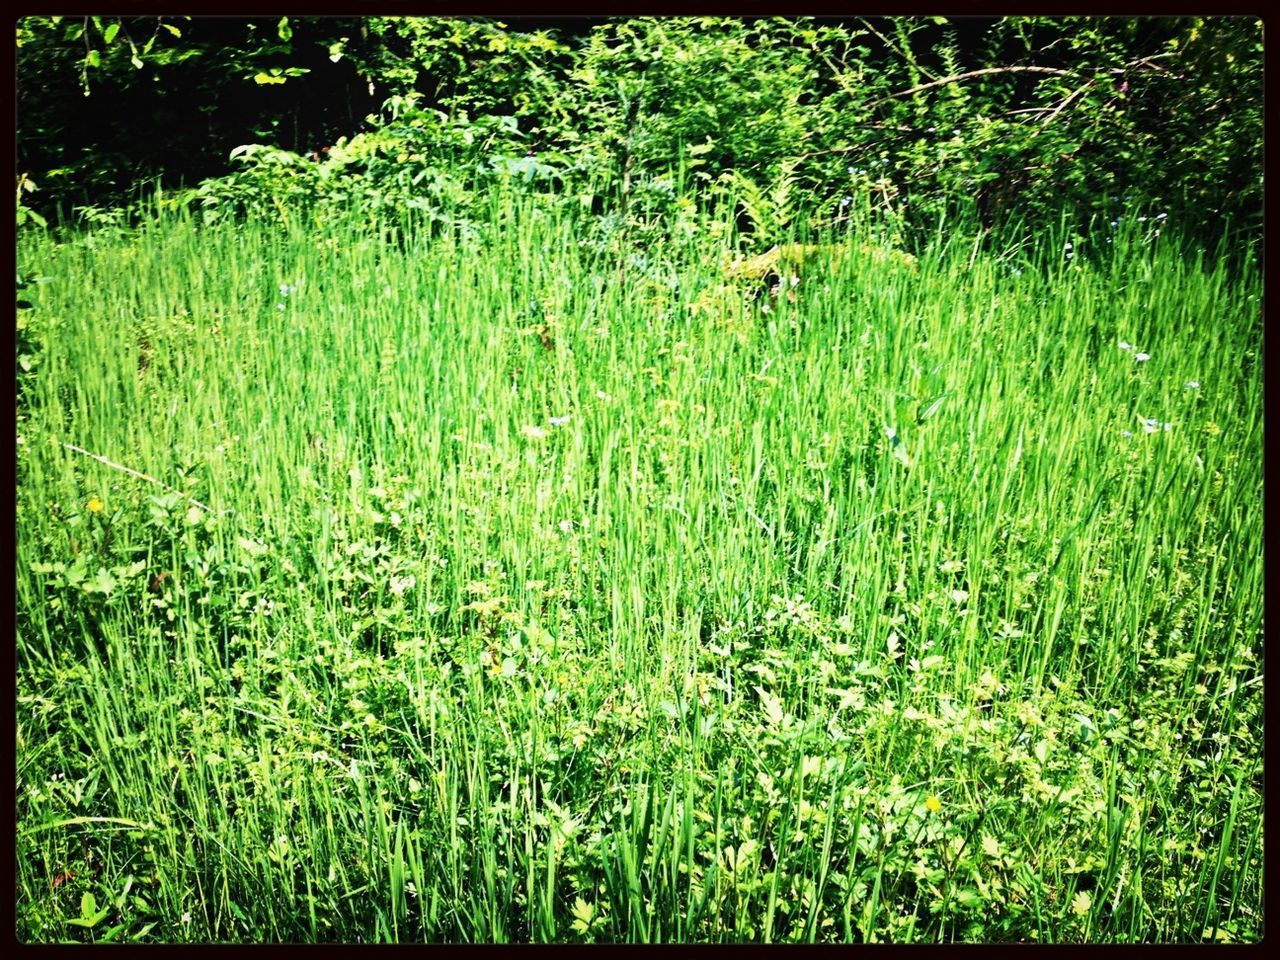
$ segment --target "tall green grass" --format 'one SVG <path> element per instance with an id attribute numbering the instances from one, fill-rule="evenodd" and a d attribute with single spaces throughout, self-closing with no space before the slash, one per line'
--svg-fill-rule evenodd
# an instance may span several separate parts
<path id="1" fill-rule="evenodd" d="M 691 242 L 618 257 L 591 243 L 584 220 L 498 196 L 488 223 L 468 233 L 364 221 L 202 227 L 173 214 L 135 231 L 20 243 L 19 269 L 41 275 L 26 322 L 43 349 L 20 383 L 17 509 L 17 912 L 22 939 L 217 941 L 1243 941 L 1262 934 L 1261 285 L 1255 271 L 1132 233 L 1096 240 L 1049 231 L 1036 249 L 1014 253 L 947 231 L 912 264 L 845 237 L 846 254 L 780 278 L 779 294 L 727 279 L 716 244 Z"/>

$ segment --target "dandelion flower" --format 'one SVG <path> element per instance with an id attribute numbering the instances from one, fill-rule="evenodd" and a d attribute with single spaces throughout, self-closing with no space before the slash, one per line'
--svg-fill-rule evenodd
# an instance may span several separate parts
<path id="1" fill-rule="evenodd" d="M 87 503 L 87 507 L 90 512 L 95 514 L 103 512 L 105 504 L 98 496 L 91 496 Z"/>
<path id="2" fill-rule="evenodd" d="M 925 805 L 928 811 L 934 813 L 938 812 L 941 808 L 942 804 L 939 798 L 935 796 L 930 796 L 925 800 Z"/>

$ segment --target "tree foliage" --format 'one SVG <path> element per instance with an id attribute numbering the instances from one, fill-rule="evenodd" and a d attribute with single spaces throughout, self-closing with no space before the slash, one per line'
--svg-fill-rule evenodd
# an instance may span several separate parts
<path id="1" fill-rule="evenodd" d="M 718 190 L 750 199 L 783 188 L 790 204 L 838 220 L 850 206 L 873 206 L 899 226 L 925 229 L 966 208 L 991 226 L 1054 221 L 1064 209 L 1081 218 L 1161 212 L 1189 227 L 1210 231 L 1261 224 L 1261 22 L 1241 17 L 1075 18 L 623 18 L 558 25 L 458 18 L 230 19 L 25 18 L 19 24 L 19 168 L 28 178 L 24 202 L 48 213 L 61 203 L 121 204 L 145 177 L 205 186 L 189 194 L 211 212 L 307 197 L 374 204 L 410 203 L 439 211 L 504 171 L 564 195 L 595 197 L 624 212 Z"/>

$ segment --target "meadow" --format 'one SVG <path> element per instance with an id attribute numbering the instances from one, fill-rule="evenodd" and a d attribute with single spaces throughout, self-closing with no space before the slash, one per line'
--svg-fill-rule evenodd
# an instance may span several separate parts
<path id="1" fill-rule="evenodd" d="M 865 224 L 764 277 L 733 267 L 730 230 L 621 254 L 593 240 L 584 217 L 503 194 L 469 232 L 352 217 L 316 224 L 293 216 L 203 227 L 183 214 L 65 237 L 24 234 L 17 388 L 16 698 L 17 934 L 23 941 L 1252 942 L 1263 930 L 1261 276 L 1244 258 L 1190 250 L 1135 219 L 1075 235 L 1051 226 L 1025 250 L 948 228 L 910 257 Z"/>

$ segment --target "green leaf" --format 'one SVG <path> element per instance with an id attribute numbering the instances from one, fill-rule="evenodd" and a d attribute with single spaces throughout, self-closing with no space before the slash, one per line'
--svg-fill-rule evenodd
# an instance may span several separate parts
<path id="1" fill-rule="evenodd" d="M 81 909 L 81 917 L 70 919 L 68 923 L 88 929 L 94 927 L 104 919 L 110 911 L 110 904 L 99 910 L 96 903 L 96 899 L 91 892 L 87 892 L 82 896 Z"/>
<path id="2" fill-rule="evenodd" d="M 109 45 L 115 38 L 119 30 L 120 26 L 119 22 L 111 22 L 103 32 L 104 43 Z"/>
<path id="3" fill-rule="evenodd" d="M 994 837 L 988 834 L 983 834 L 981 841 L 981 845 L 984 853 L 989 857 L 996 859 L 1000 858 L 1001 852 L 998 840 Z"/>
<path id="4" fill-rule="evenodd" d="M 286 78 L 279 76 L 273 76 L 264 72 L 259 72 L 252 78 L 254 82 L 260 85 L 277 84 L 282 84 L 286 82 Z"/>
<path id="5" fill-rule="evenodd" d="M 100 567 L 92 580 L 85 584 L 84 589 L 88 592 L 97 592 L 101 593 L 105 596 L 109 596 L 116 586 L 117 582 L 105 568 Z"/>
<path id="6" fill-rule="evenodd" d="M 917 418 L 917 423 L 923 423 L 935 415 L 945 400 L 952 394 L 948 391 L 937 397 Z"/>
<path id="7" fill-rule="evenodd" d="M 84 60 L 87 66 L 96 68 L 100 66 L 100 53 L 96 50 L 91 50 L 86 53 Z"/>
<path id="8" fill-rule="evenodd" d="M 778 699 L 774 697 L 758 684 L 753 687 L 760 698 L 768 721 L 771 726 L 779 726 L 782 722 L 784 716 L 782 707 Z"/>
<path id="9" fill-rule="evenodd" d="M 289 24 L 289 18 L 286 16 L 282 16 L 278 24 L 278 34 L 280 39 L 286 42 L 290 41 L 292 34 L 292 30 Z"/>
<path id="10" fill-rule="evenodd" d="M 180 29 L 170 24 L 162 24 L 163 27 L 172 35 L 178 39 L 182 36 Z"/>

